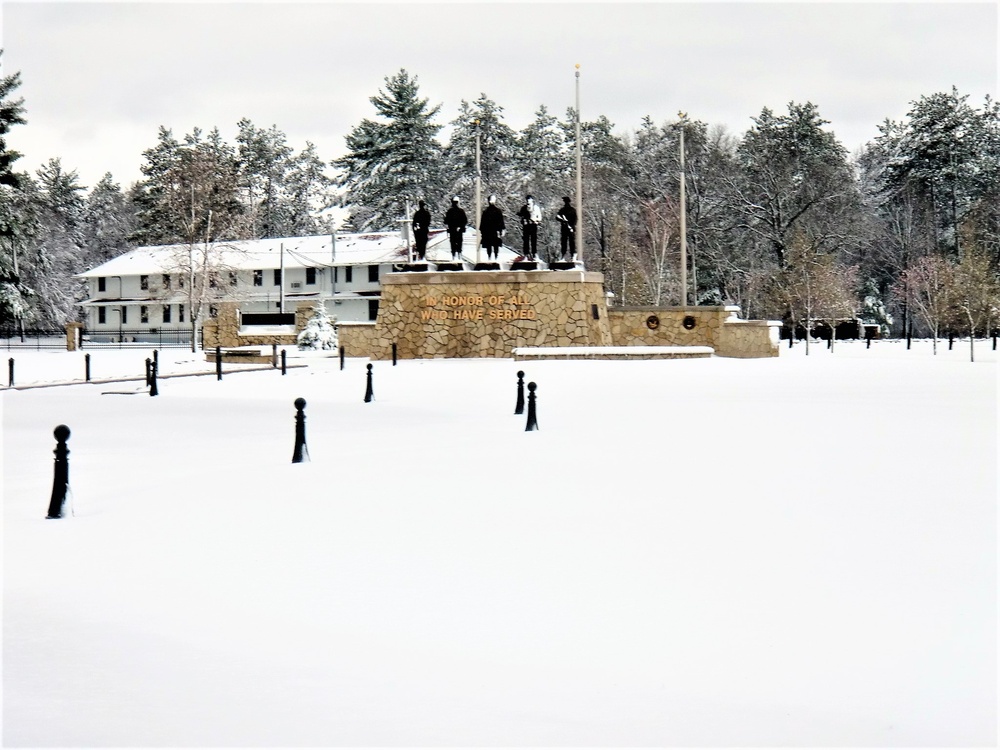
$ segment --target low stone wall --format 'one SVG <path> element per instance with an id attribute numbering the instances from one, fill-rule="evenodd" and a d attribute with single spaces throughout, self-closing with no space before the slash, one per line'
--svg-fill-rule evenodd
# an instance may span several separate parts
<path id="1" fill-rule="evenodd" d="M 375 346 L 376 334 L 374 322 L 337 322 L 337 326 L 339 346 L 343 347 L 346 357 L 368 357 Z"/>
<path id="2" fill-rule="evenodd" d="M 616 346 L 711 346 L 717 355 L 729 357 L 770 357 L 779 355 L 778 338 L 779 322 L 740 320 L 738 306 L 689 307 L 663 307 L 621 307 L 608 310 L 612 338 Z"/>
<path id="3" fill-rule="evenodd" d="M 270 345 L 289 346 L 297 344 L 297 333 L 303 329 L 307 320 L 311 317 L 314 303 L 310 302 L 298 302 L 295 311 L 295 333 L 263 333 L 256 335 L 249 335 L 240 332 L 238 304 L 234 302 L 222 302 L 218 303 L 216 318 L 206 320 L 203 324 L 203 340 L 205 349 L 213 349 L 217 346 L 234 348 L 244 346 Z"/>
<path id="4" fill-rule="evenodd" d="M 577 271 L 479 271 L 471 272 L 393 273 L 382 280 L 382 296 L 373 345 L 369 354 L 374 360 L 391 358 L 391 345 L 396 342 L 398 358 L 511 357 L 514 348 L 529 346 L 607 346 L 612 344 L 606 311 L 602 274 Z"/>
<path id="5" fill-rule="evenodd" d="M 718 346 L 720 355 L 735 358 L 759 358 L 779 356 L 780 346 L 780 321 L 751 321 L 731 319 L 725 322 L 719 332 Z"/>

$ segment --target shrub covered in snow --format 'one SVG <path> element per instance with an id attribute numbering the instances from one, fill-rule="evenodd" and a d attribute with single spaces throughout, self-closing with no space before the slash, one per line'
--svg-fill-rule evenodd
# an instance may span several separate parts
<path id="1" fill-rule="evenodd" d="M 303 329 L 298 335 L 297 342 L 299 349 L 308 350 L 325 350 L 336 349 L 338 345 L 338 338 L 335 326 L 335 320 L 330 317 L 326 310 L 325 305 L 321 302 L 316 305 L 312 315 Z"/>

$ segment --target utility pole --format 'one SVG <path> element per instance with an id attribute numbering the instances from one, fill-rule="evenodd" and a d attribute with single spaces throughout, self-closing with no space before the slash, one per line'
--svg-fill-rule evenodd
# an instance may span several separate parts
<path id="1" fill-rule="evenodd" d="M 583 246 L 582 239 L 584 223 L 583 210 L 582 179 L 582 156 L 580 102 L 580 65 L 576 63 L 575 81 L 576 107 L 575 128 L 576 150 L 576 174 L 577 224 L 575 240 L 577 258 L 583 268 Z"/>

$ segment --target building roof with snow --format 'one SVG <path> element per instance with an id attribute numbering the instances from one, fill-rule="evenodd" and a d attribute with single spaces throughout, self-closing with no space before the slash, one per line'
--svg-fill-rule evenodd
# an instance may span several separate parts
<path id="1" fill-rule="evenodd" d="M 283 268 L 324 267 L 404 263 L 408 261 L 407 246 L 399 232 L 343 234 L 324 235 L 214 242 L 213 247 L 213 264 L 235 270 L 263 270 Z M 146 275 L 166 273 L 177 268 L 179 259 L 187 257 L 192 246 L 185 244 L 138 247 L 76 276 L 82 278 Z M 450 259 L 450 247 L 445 229 L 430 230 L 427 249 L 427 260 L 442 261 Z M 476 231 L 466 231 L 463 240 L 463 257 L 469 261 L 476 257 Z M 518 254 L 505 247 L 500 250 L 505 261 L 513 260 Z M 196 244 L 195 251 L 201 246 Z"/>

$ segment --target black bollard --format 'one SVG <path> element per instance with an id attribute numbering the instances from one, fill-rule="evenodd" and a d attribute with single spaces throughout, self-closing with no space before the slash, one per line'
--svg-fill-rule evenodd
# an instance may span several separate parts
<path id="1" fill-rule="evenodd" d="M 91 357 L 90 353 L 85 353 L 85 378 L 86 382 L 90 382 L 91 378 Z"/>
<path id="2" fill-rule="evenodd" d="M 791 349 L 793 346 L 794 336 L 794 332 L 790 332 L 789 338 L 789 342 L 788 347 Z"/>
<path id="3" fill-rule="evenodd" d="M 527 421 L 525 431 L 530 431 L 539 430 L 538 425 L 536 411 L 536 396 L 535 392 L 537 387 L 533 381 L 528 384 L 528 400 Z"/>
<path id="4" fill-rule="evenodd" d="M 367 366 L 367 380 L 366 391 L 364 401 L 366 403 L 370 402 L 374 399 L 373 390 L 372 371 L 373 367 L 370 362 Z"/>
<path id="5" fill-rule="evenodd" d="M 150 368 L 150 381 L 149 388 L 150 386 L 149 395 L 152 396 L 158 396 L 157 373 L 157 366 L 154 362 Z"/>
<path id="6" fill-rule="evenodd" d="M 70 429 L 65 425 L 60 425 L 55 428 L 54 433 L 57 443 L 54 453 L 55 459 L 53 486 L 47 518 L 52 519 L 63 518 L 63 508 L 66 498 L 69 481 L 68 474 L 68 458 L 69 452 L 67 441 L 70 435 Z"/>
<path id="7" fill-rule="evenodd" d="M 948 349 L 950 352 L 953 348 L 954 339 L 954 335 L 953 332 L 949 332 L 948 337 Z"/>
<path id="8" fill-rule="evenodd" d="M 8 379 L 9 383 L 9 387 L 13 387 L 15 378 L 14 379 L 14 374 L 15 362 L 14 358 L 9 358 L 8 364 L 9 374 Z"/>
<path id="9" fill-rule="evenodd" d="M 281 353 L 281 373 L 283 376 L 286 375 L 286 350 L 282 348 Z"/>
<path id="10" fill-rule="evenodd" d="M 912 337 L 912 331 L 910 327 L 907 327 L 906 336 L 907 346 L 907 350 L 911 349 Z"/>
<path id="11" fill-rule="evenodd" d="M 519 415 L 524 413 L 525 398 L 524 395 L 524 371 L 517 371 L 517 396 L 514 414 Z"/>
<path id="12" fill-rule="evenodd" d="M 146 386 L 149 387 L 151 386 L 151 382 L 152 362 L 150 358 L 145 358 L 145 376 Z"/>
<path id="13" fill-rule="evenodd" d="M 153 356 L 152 358 L 154 366 L 158 369 L 158 350 L 153 349 Z"/>
<path id="14" fill-rule="evenodd" d="M 998 331 L 994 330 L 992 336 L 992 349 L 995 351 L 997 348 L 997 332 Z"/>
<path id="15" fill-rule="evenodd" d="M 866 334 L 866 349 L 870 349 L 871 342 L 872 338 L 870 332 Z"/>
<path id="16" fill-rule="evenodd" d="M 215 356 L 217 380 L 220 381 L 222 380 L 222 365 L 221 348 L 220 346 L 216 346 Z"/>
<path id="17" fill-rule="evenodd" d="M 392 363 L 395 367 L 397 363 L 397 345 L 394 341 L 391 346 L 392 352 Z"/>
<path id="18" fill-rule="evenodd" d="M 300 397 L 293 402 L 296 409 L 295 443 L 293 452 L 292 463 L 297 463 L 309 461 L 308 449 L 306 445 L 305 430 L 305 420 L 304 409 L 306 405 L 306 400 Z"/>
<path id="19" fill-rule="evenodd" d="M 344 346 L 339 347 L 340 366 L 340 370 L 344 370 L 345 356 L 345 350 Z"/>
<path id="20" fill-rule="evenodd" d="M 278 368 L 278 363 L 277 344 L 273 342 L 272 347 L 272 352 L 271 363 L 273 368 Z"/>

